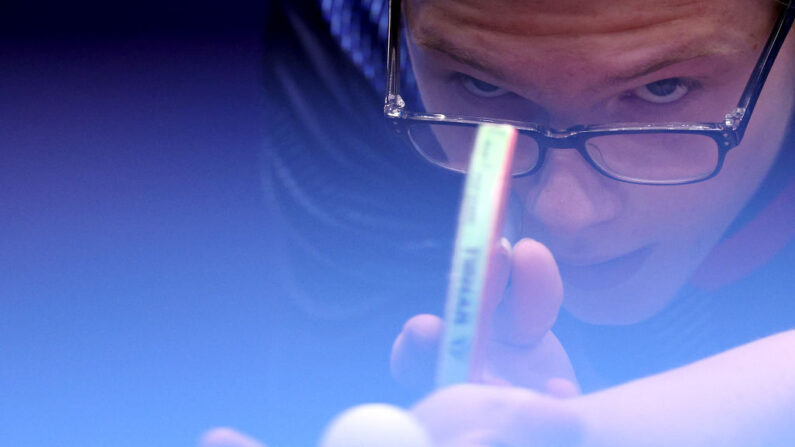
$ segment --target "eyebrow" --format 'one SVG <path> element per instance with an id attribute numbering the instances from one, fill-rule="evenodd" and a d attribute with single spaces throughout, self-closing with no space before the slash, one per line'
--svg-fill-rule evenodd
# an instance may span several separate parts
<path id="1" fill-rule="evenodd" d="M 621 73 L 612 75 L 596 83 L 601 87 L 608 87 L 626 83 L 661 70 L 670 66 L 708 56 L 719 56 L 724 52 L 701 49 L 696 50 L 690 47 L 681 47 L 656 57 L 649 62 Z M 506 81 L 508 77 L 504 71 L 496 67 L 486 65 L 477 58 L 472 51 L 461 47 L 441 36 L 431 35 L 420 35 L 414 43 L 419 46 L 440 52 L 456 62 L 472 67 L 498 80 Z"/>
<path id="2" fill-rule="evenodd" d="M 702 51 L 690 51 L 686 49 L 679 49 L 657 57 L 650 62 L 617 75 L 613 75 L 605 80 L 603 84 L 610 86 L 628 82 L 656 72 L 668 67 L 685 62 L 709 56 L 716 56 L 721 54 L 718 52 Z"/>
<path id="3" fill-rule="evenodd" d="M 505 81 L 508 78 L 504 71 L 496 67 L 486 65 L 479 60 L 475 56 L 470 50 L 461 47 L 441 36 L 437 36 L 421 35 L 414 43 L 419 46 L 440 52 L 456 62 L 469 66 L 489 75 L 494 78 Z"/>

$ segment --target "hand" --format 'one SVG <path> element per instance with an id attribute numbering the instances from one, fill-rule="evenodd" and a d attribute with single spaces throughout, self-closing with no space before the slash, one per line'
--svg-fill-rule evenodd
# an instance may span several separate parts
<path id="1" fill-rule="evenodd" d="M 426 429 L 436 447 L 529 447 L 533 446 L 564 447 L 580 445 L 583 435 L 583 421 L 569 399 L 559 399 L 519 388 L 466 384 L 448 387 L 432 394 L 413 408 L 413 413 Z"/>
<path id="2" fill-rule="evenodd" d="M 485 330 L 485 363 L 482 375 L 477 381 L 481 383 L 521 386 L 562 396 L 578 394 L 575 376 L 566 352 L 550 329 L 557 318 L 563 295 L 562 284 L 554 257 L 541 243 L 523 238 L 512 250 L 506 241 L 495 253 L 487 280 L 485 299 L 482 307 L 483 321 L 490 322 L 491 330 Z M 431 389 L 443 327 L 442 319 L 431 315 L 418 315 L 408 321 L 393 345 L 391 363 L 393 375 L 401 383 L 413 389 L 426 390 Z"/>

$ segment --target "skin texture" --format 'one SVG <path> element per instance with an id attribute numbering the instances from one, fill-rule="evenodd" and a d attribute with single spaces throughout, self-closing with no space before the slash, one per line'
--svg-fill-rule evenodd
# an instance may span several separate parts
<path id="1" fill-rule="evenodd" d="M 549 331 L 561 304 L 583 321 L 602 324 L 629 324 L 641 321 L 664 308 L 716 244 L 724 231 L 762 182 L 780 149 L 793 106 L 795 44 L 790 36 L 770 75 L 743 143 L 731 151 L 718 178 L 688 186 L 656 187 L 623 184 L 599 175 L 574 151 L 554 150 L 540 174 L 514 180 L 514 231 L 521 240 L 496 263 L 509 266 L 511 280 L 504 295 L 487 297 L 498 302 L 492 321 L 494 328 L 487 362 L 492 368 L 478 380 L 486 386 L 459 387 L 430 394 L 414 410 L 440 445 L 537 445 L 537 439 L 555 439 L 555 445 L 791 445 L 795 440 L 793 413 L 795 382 L 792 332 L 776 335 L 682 368 L 602 392 L 578 397 L 565 350 Z M 605 2 L 489 1 L 407 0 L 412 61 L 427 111 L 533 121 L 556 128 L 613 121 L 718 121 L 734 107 L 773 22 L 772 3 L 753 1 L 662 2 L 649 9 L 648 2 L 632 0 Z M 410 319 L 393 347 L 392 372 L 405 383 L 428 387 L 443 322 L 435 316 L 425 315 Z M 697 79 L 699 88 L 691 90 L 693 100 L 672 111 L 632 107 L 638 104 L 631 93 L 643 85 L 672 77 Z M 458 72 L 504 89 L 507 94 L 488 98 L 468 96 Z M 544 427 L 557 427 L 556 439 L 532 421 L 553 415 Z M 672 53 L 675 64 L 659 63 L 663 53 Z M 729 252 L 728 259 L 741 259 L 747 252 Z M 527 387 L 559 398 L 528 394 Z M 438 49 L 451 50 L 449 42 L 455 42 L 455 58 Z M 555 284 L 563 283 L 562 298 Z M 491 387 L 509 384 L 520 388 Z"/>
<path id="2" fill-rule="evenodd" d="M 497 1 L 487 3 L 471 0 L 406 0 L 406 16 L 410 32 L 412 61 L 426 110 L 533 121 L 557 128 L 616 121 L 718 121 L 735 106 L 774 20 L 774 4 L 756 0 L 656 2 L 653 8 L 644 0 L 621 0 L 605 2 Z M 520 237 L 531 237 L 549 247 L 562 273 L 565 292 L 564 307 L 585 322 L 608 324 L 629 324 L 648 318 L 665 306 L 703 260 L 762 181 L 779 150 L 793 102 L 793 38 L 789 39 L 774 67 L 743 143 L 728 154 L 723 171 L 714 179 L 699 184 L 671 187 L 643 186 L 620 183 L 600 175 L 574 151 L 553 149 L 540 173 L 513 181 L 513 223 Z M 689 92 L 678 109 L 658 108 L 631 95 L 632 91 L 649 83 L 675 77 L 695 80 L 700 85 Z M 464 90 L 454 74 L 463 73 L 507 90 L 507 94 L 494 98 L 480 98 Z M 476 67 L 463 63 L 461 59 L 476 59 Z M 663 67 L 660 59 L 679 61 Z M 454 45 L 456 58 L 444 52 Z M 632 74 L 652 70 L 630 80 Z"/>

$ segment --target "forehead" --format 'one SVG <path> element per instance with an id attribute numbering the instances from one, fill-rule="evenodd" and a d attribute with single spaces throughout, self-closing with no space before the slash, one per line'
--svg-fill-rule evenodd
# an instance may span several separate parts
<path id="1" fill-rule="evenodd" d="M 720 19 L 733 21 L 722 23 L 729 28 L 741 32 L 742 25 L 748 25 L 753 17 L 771 15 L 775 9 L 776 0 L 542 0 L 403 0 L 412 21 L 419 26 L 429 26 L 455 23 L 473 30 L 500 32 L 506 35 L 543 37 L 562 36 L 584 36 L 611 33 L 621 33 L 683 21 L 690 23 Z"/>
<path id="2" fill-rule="evenodd" d="M 567 73 L 573 77 L 580 76 L 583 71 L 608 64 L 619 79 L 622 73 L 654 68 L 655 61 L 677 61 L 706 56 L 728 60 L 745 58 L 763 44 L 776 12 L 774 0 L 443 0 L 404 0 L 405 11 L 412 42 L 418 46 L 433 49 L 444 49 L 447 54 L 453 53 L 511 81 L 525 84 L 567 82 L 561 73 Z M 516 67 L 554 67 L 537 70 L 521 70 Z"/>

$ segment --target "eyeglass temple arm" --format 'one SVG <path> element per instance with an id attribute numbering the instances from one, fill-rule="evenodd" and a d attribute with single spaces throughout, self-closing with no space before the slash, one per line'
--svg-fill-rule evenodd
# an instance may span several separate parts
<path id="1" fill-rule="evenodd" d="M 788 0 L 784 10 L 779 17 L 749 80 L 734 112 L 727 115 L 726 124 L 735 129 L 738 142 L 742 139 L 749 123 L 754 108 L 777 55 L 782 46 L 795 18 L 795 0 Z"/>
<path id="2" fill-rule="evenodd" d="M 400 116 L 405 105 L 400 95 L 400 41 L 401 0 L 389 0 L 388 11 L 388 17 L 389 29 L 388 33 L 387 70 L 387 76 L 386 95 L 384 109 L 384 113 L 388 116 Z"/>

